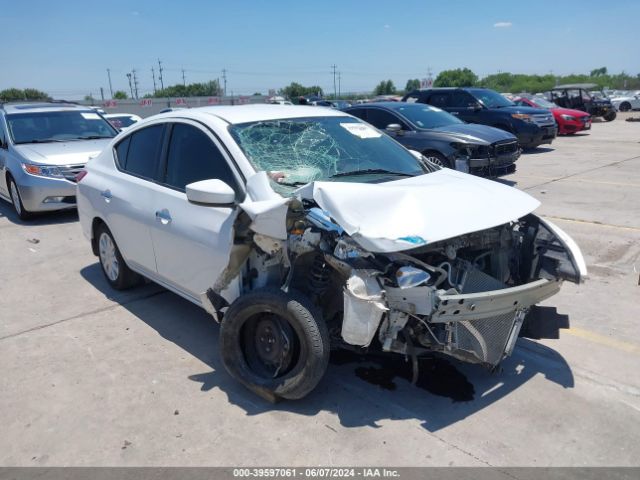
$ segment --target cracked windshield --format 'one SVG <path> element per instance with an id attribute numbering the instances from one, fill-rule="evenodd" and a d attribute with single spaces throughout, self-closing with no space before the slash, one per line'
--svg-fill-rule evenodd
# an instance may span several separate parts
<path id="1" fill-rule="evenodd" d="M 387 136 L 366 124 L 346 117 L 319 117 L 312 118 L 287 119 L 246 123 L 230 127 L 233 136 L 257 170 L 267 172 L 275 189 L 281 193 L 291 193 L 291 189 L 316 180 L 331 181 L 378 182 L 423 174 L 429 170 L 410 153 Z"/>

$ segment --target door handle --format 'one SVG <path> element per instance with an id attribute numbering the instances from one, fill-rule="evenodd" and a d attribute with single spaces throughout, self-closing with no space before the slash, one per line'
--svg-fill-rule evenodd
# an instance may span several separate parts
<path id="1" fill-rule="evenodd" d="M 110 190 L 108 189 L 107 189 L 103 191 L 102 190 L 101 195 L 104 199 L 106 203 L 108 203 L 110 202 L 112 198 L 112 194 Z"/>
<path id="2" fill-rule="evenodd" d="M 172 219 L 170 214 L 168 210 L 166 209 L 161 209 L 163 210 L 156 211 L 155 214 L 156 220 L 161 222 L 164 226 L 170 223 Z"/>

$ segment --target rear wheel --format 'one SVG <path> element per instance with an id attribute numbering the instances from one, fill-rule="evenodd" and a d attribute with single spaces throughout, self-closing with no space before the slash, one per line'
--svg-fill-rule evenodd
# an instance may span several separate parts
<path id="1" fill-rule="evenodd" d="M 264 289 L 242 295 L 231 305 L 223 317 L 220 333 L 220 350 L 225 367 L 229 373 L 247 387 L 265 398 L 274 401 L 278 398 L 299 399 L 311 392 L 321 380 L 327 368 L 330 350 L 329 335 L 320 311 L 308 298 L 296 292 L 287 293 L 277 289 Z"/>
<path id="2" fill-rule="evenodd" d="M 619 111 L 624 112 L 631 110 L 631 104 L 628 102 L 622 102 L 619 106 Z"/>
<path id="3" fill-rule="evenodd" d="M 616 112 L 614 111 L 609 111 L 603 116 L 604 120 L 608 122 L 613 121 L 616 117 Z"/>
<path id="4" fill-rule="evenodd" d="M 96 229 L 96 234 L 98 250 L 98 254 L 103 273 L 109 284 L 116 290 L 123 290 L 135 286 L 141 282 L 142 277 L 130 269 L 126 264 L 116 244 L 110 231 L 106 225 L 102 223 Z"/>
<path id="5" fill-rule="evenodd" d="M 24 206 L 22 202 L 20 194 L 16 183 L 12 176 L 8 176 L 8 183 L 9 191 L 13 206 L 16 213 L 21 220 L 26 220 L 32 217 L 31 212 L 27 211 Z"/>

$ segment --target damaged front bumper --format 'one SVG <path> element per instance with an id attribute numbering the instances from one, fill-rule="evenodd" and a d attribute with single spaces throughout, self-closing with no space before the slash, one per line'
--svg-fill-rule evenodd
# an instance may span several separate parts
<path id="1" fill-rule="evenodd" d="M 560 289 L 562 281 L 541 279 L 524 285 L 492 291 L 463 294 L 445 294 L 437 296 L 438 305 L 431 318 L 431 323 L 446 323 L 449 332 L 447 345 L 442 346 L 447 353 L 467 361 L 473 361 L 494 366 L 511 354 L 526 315 L 530 307 L 556 294 Z"/>

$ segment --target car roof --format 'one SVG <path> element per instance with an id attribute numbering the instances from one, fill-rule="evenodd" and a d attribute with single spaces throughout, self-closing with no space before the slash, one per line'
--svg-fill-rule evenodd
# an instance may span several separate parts
<path id="1" fill-rule="evenodd" d="M 186 118 L 201 119 L 203 115 L 208 115 L 217 117 L 231 124 L 237 124 L 258 121 L 299 118 L 318 117 L 347 117 L 347 114 L 335 109 L 326 107 L 299 105 L 259 104 L 254 104 L 250 105 L 228 106 L 213 106 L 201 107 L 184 110 L 168 112 L 153 116 L 153 118 Z"/>
<path id="2" fill-rule="evenodd" d="M 577 83 L 573 84 L 566 84 L 554 86 L 552 90 L 563 89 L 578 89 L 580 88 L 585 89 L 598 88 L 600 87 L 596 84 L 590 83 Z"/>
<path id="3" fill-rule="evenodd" d="M 430 105 L 426 105 L 422 103 L 396 102 L 392 101 L 381 102 L 372 102 L 364 104 L 353 105 L 344 109 L 344 111 L 349 111 L 353 109 L 358 109 L 376 107 L 386 108 L 392 110 L 397 110 L 401 108 L 418 108 L 423 109 L 426 107 L 431 107 Z"/>
<path id="4" fill-rule="evenodd" d="M 61 103 L 36 102 L 32 103 L 7 103 L 2 105 L 2 107 L 7 114 L 32 113 L 38 113 L 56 111 L 95 111 L 88 107 L 69 103 Z"/>

